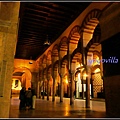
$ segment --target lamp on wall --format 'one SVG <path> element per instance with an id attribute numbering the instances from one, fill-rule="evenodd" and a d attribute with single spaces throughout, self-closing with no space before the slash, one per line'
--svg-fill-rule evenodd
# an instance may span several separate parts
<path id="1" fill-rule="evenodd" d="M 50 45 L 51 44 L 48 38 L 48 36 L 47 34 L 46 41 L 45 40 L 44 45 Z"/>

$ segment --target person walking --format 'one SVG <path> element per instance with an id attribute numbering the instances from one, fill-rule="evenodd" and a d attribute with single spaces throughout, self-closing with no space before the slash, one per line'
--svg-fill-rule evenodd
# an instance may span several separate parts
<path id="1" fill-rule="evenodd" d="M 32 95 L 31 88 L 28 88 L 28 89 L 25 94 L 26 100 L 26 108 L 27 106 L 29 110 L 32 106 L 31 105 L 32 99 Z"/>
<path id="2" fill-rule="evenodd" d="M 26 105 L 25 107 L 25 93 L 26 89 L 27 88 L 23 87 L 22 88 L 20 91 L 19 97 L 20 101 L 19 110 L 21 110 L 25 109 Z"/>

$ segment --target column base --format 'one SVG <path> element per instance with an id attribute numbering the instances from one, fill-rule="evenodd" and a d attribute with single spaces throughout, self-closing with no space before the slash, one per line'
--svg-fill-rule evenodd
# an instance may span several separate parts
<path id="1" fill-rule="evenodd" d="M 52 102 L 56 101 L 55 100 L 55 98 L 52 98 Z"/>
<path id="2" fill-rule="evenodd" d="M 60 100 L 60 102 L 63 102 L 63 100 Z"/>

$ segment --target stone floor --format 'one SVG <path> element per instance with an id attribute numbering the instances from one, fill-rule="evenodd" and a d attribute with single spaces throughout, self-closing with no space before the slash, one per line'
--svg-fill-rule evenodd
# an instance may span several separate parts
<path id="1" fill-rule="evenodd" d="M 75 99 L 74 101 L 74 105 L 71 106 L 69 103 L 70 103 L 70 99 L 68 98 L 64 98 L 62 103 L 59 102 L 59 97 L 57 97 L 55 98 L 55 102 L 52 102 L 52 100 L 51 96 L 49 101 L 47 101 L 46 96 L 44 100 L 42 99 L 36 99 L 36 106 L 35 110 L 25 110 L 19 111 L 19 101 L 18 97 L 12 97 L 11 101 L 10 114 L 9 118 L 107 118 L 105 112 L 105 104 L 104 100 L 91 100 L 90 103 L 90 108 L 88 109 L 85 108 L 85 100 L 79 99 Z"/>

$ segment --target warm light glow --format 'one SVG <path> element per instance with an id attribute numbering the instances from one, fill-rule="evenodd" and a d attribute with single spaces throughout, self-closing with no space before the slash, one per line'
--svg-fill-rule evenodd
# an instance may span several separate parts
<path id="1" fill-rule="evenodd" d="M 66 79 L 65 83 L 66 81 L 66 84 L 68 84 L 68 80 Z"/>
<path id="2" fill-rule="evenodd" d="M 69 107 L 67 105 L 65 108 L 65 114 L 63 115 L 68 116 L 69 114 Z"/>
<path id="3" fill-rule="evenodd" d="M 100 63 L 96 61 L 100 61 L 98 56 L 96 55 L 93 56 L 94 61 L 93 62 L 93 66 L 94 66 L 99 64 L 100 66 Z"/>
<path id="4" fill-rule="evenodd" d="M 100 69 L 98 68 L 93 72 L 95 73 L 100 72 Z"/>
<path id="5" fill-rule="evenodd" d="M 85 77 L 89 76 L 85 73 L 82 75 Z"/>
<path id="6" fill-rule="evenodd" d="M 82 62 L 80 66 L 83 66 Z"/>
<path id="7" fill-rule="evenodd" d="M 21 90 L 22 86 L 21 88 L 21 83 L 19 79 L 17 79 L 18 81 L 17 85 L 15 82 L 16 82 L 16 79 L 13 79 L 12 82 L 12 89 L 17 90 Z"/>
<path id="8" fill-rule="evenodd" d="M 44 44 L 45 45 L 50 45 L 50 42 L 49 41 L 45 41 Z"/>
<path id="9" fill-rule="evenodd" d="M 78 80 L 80 80 L 80 73 L 78 73 Z"/>
<path id="10" fill-rule="evenodd" d="M 29 61 L 29 64 L 33 64 L 33 62 L 31 61 Z"/>
<path id="11" fill-rule="evenodd" d="M 80 65 L 78 61 L 76 64 L 76 69 L 80 67 Z"/>
<path id="12" fill-rule="evenodd" d="M 44 41 L 44 45 L 50 45 L 51 44 L 49 40 L 48 41 L 48 36 L 47 34 L 47 38 L 45 42 Z"/>

